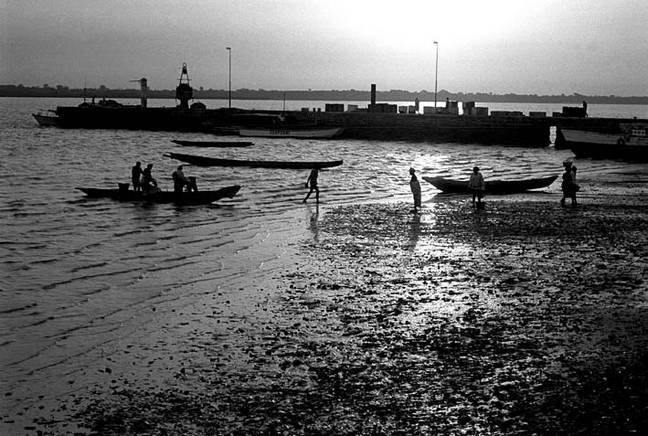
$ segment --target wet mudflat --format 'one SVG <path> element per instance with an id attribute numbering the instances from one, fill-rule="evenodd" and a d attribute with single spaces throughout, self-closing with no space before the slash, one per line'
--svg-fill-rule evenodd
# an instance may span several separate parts
<path id="1" fill-rule="evenodd" d="M 302 259 L 275 277 L 275 300 L 263 310 L 271 312 L 263 322 L 240 330 L 242 340 L 206 335 L 200 338 L 199 353 L 187 354 L 173 384 L 156 389 L 121 381 L 114 383 L 111 395 L 98 395 L 72 417 L 91 433 L 106 434 L 613 434 L 639 432 L 648 428 L 648 283 L 648 208 L 642 196 L 632 199 L 621 197 L 585 204 L 575 209 L 559 207 L 557 201 L 489 199 L 486 211 L 475 212 L 463 198 L 429 202 L 420 216 L 410 213 L 408 204 L 374 204 L 333 207 L 311 222 L 314 238 L 299 244 Z"/>

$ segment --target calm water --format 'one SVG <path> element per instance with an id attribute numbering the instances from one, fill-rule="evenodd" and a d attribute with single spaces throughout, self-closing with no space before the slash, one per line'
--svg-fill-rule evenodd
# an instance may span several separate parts
<path id="1" fill-rule="evenodd" d="M 211 135 L 134 131 L 70 130 L 39 128 L 30 113 L 64 104 L 78 104 L 74 99 L 0 99 L 1 188 L 0 263 L 3 272 L 0 284 L 0 394 L 3 417 L 32 416 L 41 399 L 55 401 L 88 388 L 93 380 L 88 369 L 125 344 L 146 349 L 149 330 L 177 316 L 177 308 L 188 307 L 206 296 L 229 301 L 237 298 L 241 307 L 251 303 L 244 287 L 283 270 L 295 255 L 295 243 L 316 237 L 317 220 L 331 206 L 373 201 L 410 202 L 408 167 L 415 166 L 421 175 L 467 176 L 474 164 L 481 166 L 486 178 L 560 174 L 561 162 L 572 154 L 563 150 L 470 145 L 338 140 L 255 139 L 255 146 L 238 150 L 209 150 L 176 146 L 169 139 L 215 139 Z M 301 203 L 308 171 L 185 167 L 185 174 L 197 176 L 200 189 L 236 184 L 243 186 L 238 196 L 211 206 L 177 208 L 171 205 L 147 206 L 86 199 L 74 186 L 112 187 L 130 180 L 130 168 L 136 160 L 154 164 L 154 175 L 165 189 L 171 188 L 170 174 L 178 163 L 162 156 L 168 151 L 180 151 L 217 157 L 310 160 L 344 159 L 344 166 L 320 174 L 322 207 Z M 645 167 L 609 161 L 578 161 L 581 182 L 591 178 L 615 180 L 633 172 L 645 172 Z M 591 115 L 648 117 L 646 106 L 590 106 Z M 491 109 L 560 110 L 558 105 L 489 105 Z M 283 102 L 235 102 L 237 107 L 282 109 Z M 324 102 L 286 102 L 287 109 L 323 106 Z M 435 188 L 424 184 L 424 201 L 434 201 Z M 173 102 L 152 100 L 152 104 L 171 106 Z M 227 103 L 207 101 L 208 107 L 218 107 Z M 553 184 L 547 192 L 558 193 L 558 184 Z M 221 316 L 236 316 L 236 307 Z"/>

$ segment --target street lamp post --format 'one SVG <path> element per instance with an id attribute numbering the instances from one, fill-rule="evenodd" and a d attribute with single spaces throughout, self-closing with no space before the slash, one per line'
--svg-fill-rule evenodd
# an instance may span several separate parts
<path id="1" fill-rule="evenodd" d="M 434 43 L 436 47 L 436 58 L 435 77 L 435 100 L 434 102 L 435 112 L 436 114 L 437 100 L 437 89 L 438 69 L 438 42 L 434 40 Z"/>
<path id="2" fill-rule="evenodd" d="M 231 47 L 226 47 L 227 51 L 228 51 L 229 63 L 229 94 L 228 92 L 229 107 L 231 110 Z"/>

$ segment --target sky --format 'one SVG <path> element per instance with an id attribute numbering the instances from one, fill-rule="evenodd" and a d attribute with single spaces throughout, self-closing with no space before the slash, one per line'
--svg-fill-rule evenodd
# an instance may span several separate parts
<path id="1" fill-rule="evenodd" d="M 648 96 L 648 0 L 183 0 L 0 0 L 0 84 L 83 87 L 138 88 L 132 81 L 145 76 L 151 89 L 173 89 L 177 83 L 183 61 L 187 63 L 192 86 L 207 89 L 228 89 L 230 64 L 232 88 L 291 90 L 368 89 L 373 82 L 379 90 L 433 91 L 435 86 L 453 92 L 480 92 L 530 94 L 570 94 L 634 96 Z"/>

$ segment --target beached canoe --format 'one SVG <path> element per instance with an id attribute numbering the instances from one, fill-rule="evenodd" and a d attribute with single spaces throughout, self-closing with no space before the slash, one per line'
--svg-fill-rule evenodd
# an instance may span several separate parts
<path id="1" fill-rule="evenodd" d="M 548 187 L 556 180 L 558 176 L 550 176 L 548 177 L 513 180 L 491 180 L 487 179 L 485 182 L 485 192 L 492 194 L 507 194 L 523 192 L 529 190 Z M 443 192 L 452 193 L 470 193 L 468 186 L 468 180 L 458 180 L 439 177 L 428 177 L 424 176 L 423 179 L 427 181 Z"/>
<path id="2" fill-rule="evenodd" d="M 343 164 L 343 160 L 327 161 L 279 161 L 247 160 L 223 159 L 201 156 L 179 153 L 169 153 L 164 156 L 198 166 L 217 166 L 240 167 L 268 168 L 283 169 L 301 169 L 324 168 L 339 166 Z"/>
<path id="3" fill-rule="evenodd" d="M 239 147 L 247 147 L 253 145 L 253 142 L 245 141 L 199 141 L 179 140 L 175 140 L 175 139 L 170 141 L 183 146 L 206 147 L 224 148 Z"/>
<path id="4" fill-rule="evenodd" d="M 343 128 L 298 128 L 294 129 L 288 128 L 267 128 L 263 129 L 243 128 L 239 128 L 239 135 L 243 137 L 265 137 L 288 138 L 315 139 L 328 139 L 339 135 L 343 130 Z"/>
<path id="5" fill-rule="evenodd" d="M 117 189 L 93 188 L 75 188 L 85 193 L 88 197 L 99 198 L 109 198 L 114 200 L 156 203 L 172 203 L 182 205 L 192 205 L 209 204 L 224 198 L 231 198 L 235 196 L 241 188 L 237 184 L 216 190 L 207 190 L 201 191 L 176 193 L 172 191 L 161 191 L 153 193 L 145 194 L 141 192 L 121 188 Z"/>

